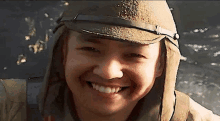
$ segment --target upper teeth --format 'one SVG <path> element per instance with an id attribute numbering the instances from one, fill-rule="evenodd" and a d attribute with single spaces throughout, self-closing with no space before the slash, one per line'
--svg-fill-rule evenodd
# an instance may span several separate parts
<path id="1" fill-rule="evenodd" d="M 108 93 L 115 93 L 116 91 L 116 93 L 121 90 L 121 87 L 118 87 L 114 88 L 116 87 L 111 88 L 113 87 L 108 87 L 97 85 L 99 84 L 92 83 L 93 88 L 101 92 Z"/>

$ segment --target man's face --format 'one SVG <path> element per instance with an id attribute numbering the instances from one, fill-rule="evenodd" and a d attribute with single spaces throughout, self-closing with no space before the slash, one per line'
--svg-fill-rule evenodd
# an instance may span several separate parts
<path id="1" fill-rule="evenodd" d="M 160 49 L 160 42 L 154 44 L 146 45 L 136 44 L 128 42 L 123 42 L 84 35 L 77 32 L 71 31 L 70 37 L 68 41 L 66 61 L 65 66 L 65 75 L 67 84 L 71 91 L 73 95 L 73 97 L 76 107 L 80 107 L 83 110 L 89 111 L 98 114 L 108 115 L 127 108 L 128 107 L 134 105 L 150 91 L 154 83 L 156 77 L 160 76 L 163 70 L 159 63 Z"/>

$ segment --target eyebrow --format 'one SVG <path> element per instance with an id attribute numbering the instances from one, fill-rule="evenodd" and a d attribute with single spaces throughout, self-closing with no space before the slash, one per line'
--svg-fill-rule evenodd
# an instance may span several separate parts
<path id="1" fill-rule="evenodd" d="M 83 41 L 92 43 L 96 44 L 103 45 L 105 44 L 103 43 L 99 40 L 97 39 L 99 38 L 85 38 L 87 39 L 83 39 Z"/>
<path id="2" fill-rule="evenodd" d="M 136 43 L 128 41 L 125 40 L 122 45 L 122 47 L 126 46 L 131 47 L 140 47 L 145 45 L 137 43 Z M 126 43 L 126 44 L 125 45 L 125 43 Z"/>
<path id="3" fill-rule="evenodd" d="M 98 37 L 93 36 L 89 35 L 91 36 L 86 35 L 82 35 L 84 34 L 80 35 L 80 41 L 78 42 L 84 43 L 82 42 L 87 42 L 97 44 L 103 45 L 105 44 L 98 40 L 100 38 Z"/>

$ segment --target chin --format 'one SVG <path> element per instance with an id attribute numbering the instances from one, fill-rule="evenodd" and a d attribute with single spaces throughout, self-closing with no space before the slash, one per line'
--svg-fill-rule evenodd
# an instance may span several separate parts
<path id="1" fill-rule="evenodd" d="M 99 104 L 99 107 L 94 106 L 90 107 L 90 109 L 89 110 L 96 114 L 106 116 L 110 115 L 108 116 L 115 114 L 121 110 L 123 106 L 121 108 L 118 106 L 109 106 L 105 105 L 101 106 Z"/>

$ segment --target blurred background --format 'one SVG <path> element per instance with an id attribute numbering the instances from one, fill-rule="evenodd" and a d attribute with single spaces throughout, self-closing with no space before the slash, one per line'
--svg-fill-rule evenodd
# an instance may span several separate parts
<path id="1" fill-rule="evenodd" d="M 180 49 L 182 56 L 176 84 L 176 89 L 187 94 L 202 105 L 211 110 L 220 116 L 220 6 L 220 1 L 186 1 L 170 0 L 168 3 L 175 19 L 180 37 L 179 44 L 180 42 Z M 57 19 L 68 4 L 68 1 L 0 1 L 0 56 L 1 56 L 0 63 L 0 78 L 15 78 L 26 79 L 32 77 L 43 77 L 45 72 L 48 60 L 48 53 L 52 43 L 52 32 L 56 24 Z"/>

